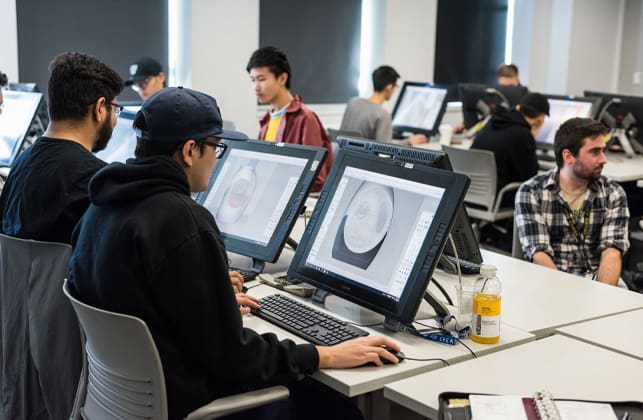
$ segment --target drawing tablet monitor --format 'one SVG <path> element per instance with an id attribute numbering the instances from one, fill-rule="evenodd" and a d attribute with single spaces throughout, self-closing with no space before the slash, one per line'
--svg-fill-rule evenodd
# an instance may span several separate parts
<path id="1" fill-rule="evenodd" d="M 550 108 L 550 115 L 545 117 L 545 120 L 536 138 L 536 147 L 546 149 L 553 148 L 555 134 L 561 124 L 570 118 L 577 117 L 594 117 L 598 109 L 599 100 L 595 98 L 585 98 L 581 97 L 575 98 L 569 98 L 564 96 L 546 95 Z"/>
<path id="2" fill-rule="evenodd" d="M 135 130 L 132 126 L 138 107 L 126 107 L 120 114 L 110 140 L 105 149 L 96 153 L 97 157 L 108 163 L 117 162 L 125 163 L 127 159 L 135 157 L 135 150 L 137 142 Z"/>
<path id="3" fill-rule="evenodd" d="M 401 165 L 393 160 L 348 151 L 340 150 L 288 271 L 290 277 L 304 281 L 340 297 L 384 315 L 388 320 L 405 324 L 414 318 L 454 220 L 456 212 L 463 199 L 469 181 L 466 176 L 419 165 Z"/>
<path id="4" fill-rule="evenodd" d="M 444 86 L 440 86 L 428 83 L 414 82 L 404 82 L 403 86 L 393 111 L 392 116 L 392 123 L 394 130 L 425 134 L 429 136 L 437 134 L 447 103 L 448 88 Z"/>
<path id="5" fill-rule="evenodd" d="M 24 141 L 27 138 L 38 109 L 42 101 L 42 93 L 6 90 L 3 90 L 3 97 L 4 107 L 0 116 L 0 166 L 11 166 L 13 162 L 20 152 Z"/>
<path id="6" fill-rule="evenodd" d="M 643 146 L 643 97 L 592 91 L 584 91 L 586 97 L 598 98 L 601 100 L 598 114 L 608 114 L 614 119 L 614 123 L 627 131 L 631 140 L 634 140 Z"/>
<path id="7" fill-rule="evenodd" d="M 421 165 L 449 171 L 453 170 L 446 152 L 378 142 L 371 140 L 349 137 L 339 137 L 338 141 L 341 149 L 349 151 L 393 159 L 401 164 L 411 163 L 417 165 Z M 451 232 L 457 251 L 458 258 L 479 264 L 483 262 L 479 244 L 464 205 L 458 209 Z M 455 257 L 456 254 L 450 242 L 446 243 L 443 254 Z"/>
<path id="8" fill-rule="evenodd" d="M 227 142 L 228 148 L 222 159 L 218 160 L 213 171 L 207 190 L 197 195 L 196 200 L 212 213 L 224 239 L 226 250 L 267 262 L 276 262 L 292 228 L 303 208 L 305 200 L 327 154 L 324 148 L 254 140 Z"/>
<path id="9" fill-rule="evenodd" d="M 511 86 L 489 85 L 469 83 L 462 83 L 458 85 L 459 96 L 462 102 L 463 121 L 466 128 L 470 128 L 490 114 L 494 112 L 498 107 L 502 106 L 508 109 L 513 109 L 528 92 L 527 87 L 523 86 Z"/>

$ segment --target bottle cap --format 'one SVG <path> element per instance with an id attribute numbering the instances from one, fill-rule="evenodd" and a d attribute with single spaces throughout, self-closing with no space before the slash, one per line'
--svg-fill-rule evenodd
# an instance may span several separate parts
<path id="1" fill-rule="evenodd" d="M 497 271 L 497 270 L 496 266 L 488 264 L 481 264 L 480 269 L 480 275 L 486 277 L 491 277 L 496 275 Z"/>

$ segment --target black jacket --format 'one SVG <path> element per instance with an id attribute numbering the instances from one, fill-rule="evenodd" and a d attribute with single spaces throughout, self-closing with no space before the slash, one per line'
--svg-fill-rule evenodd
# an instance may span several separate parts
<path id="1" fill-rule="evenodd" d="M 475 138 L 470 148 L 489 150 L 494 152 L 497 168 L 498 179 L 497 185 L 499 190 L 510 182 L 523 182 L 537 174 L 538 165 L 535 148 L 535 141 L 531 133 L 531 128 L 519 111 L 499 109 Z"/>
<path id="2" fill-rule="evenodd" d="M 131 161 L 126 165 L 113 163 L 97 173 L 90 183 L 90 207 L 74 232 L 70 279 L 81 301 L 109 310 L 133 315 L 142 318 L 150 329 L 162 359 L 167 389 L 170 418 L 182 418 L 191 411 L 219 397 L 253 388 L 294 381 L 300 373 L 310 373 L 318 367 L 318 355 L 313 345 L 296 345 L 290 340 L 278 341 L 274 334 L 259 334 L 244 328 L 229 277 L 226 252 L 219 231 L 211 214 L 191 199 L 187 179 L 182 169 L 171 157 L 153 157 Z"/>

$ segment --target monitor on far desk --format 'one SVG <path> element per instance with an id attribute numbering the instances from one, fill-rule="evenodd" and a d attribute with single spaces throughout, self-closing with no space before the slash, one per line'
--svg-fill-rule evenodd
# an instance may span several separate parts
<path id="1" fill-rule="evenodd" d="M 423 299 L 429 282 L 454 222 L 456 213 L 463 200 L 469 181 L 466 176 L 369 154 L 345 150 L 340 150 L 288 271 L 291 278 L 298 279 L 384 316 L 384 326 L 397 331 L 401 325 L 412 322 Z"/>
<path id="2" fill-rule="evenodd" d="M 448 88 L 445 86 L 435 85 L 430 83 L 412 82 L 406 81 L 403 86 L 394 108 L 392 115 L 392 121 L 393 129 L 398 132 L 411 132 L 415 134 L 424 134 L 427 136 L 432 136 L 438 133 L 439 126 L 445 111 L 447 103 Z"/>
<path id="3" fill-rule="evenodd" d="M 326 149 L 308 146 L 253 140 L 227 142 L 228 150 L 215 166 L 207 189 L 196 196 L 196 201 L 211 212 L 222 234 L 227 250 L 253 259 L 253 272 L 259 274 L 263 268 L 265 262 L 276 262 L 298 217 L 302 212 L 307 195 L 327 155 Z"/>
<path id="4" fill-rule="evenodd" d="M 610 93 L 591 91 L 584 91 L 586 97 L 600 98 L 600 104 L 597 119 L 607 125 L 612 131 L 612 137 L 626 137 L 624 138 L 618 138 L 619 143 L 628 156 L 632 156 L 636 152 L 643 154 L 643 97 L 640 97 Z"/>
<path id="5" fill-rule="evenodd" d="M 547 150 L 553 149 L 555 134 L 561 124 L 570 118 L 577 117 L 595 117 L 598 110 L 598 99 L 594 98 L 576 97 L 553 95 L 546 95 L 550 106 L 550 115 L 545 117 L 545 120 L 536 138 L 536 148 Z"/>
<path id="6" fill-rule="evenodd" d="M 511 86 L 489 85 L 469 83 L 462 83 L 458 85 L 459 96 L 462 103 L 462 109 L 464 126 L 469 129 L 492 114 L 499 107 L 507 109 L 512 109 L 519 104 L 522 97 L 526 95 L 528 91 L 526 86 Z"/>
<path id="7" fill-rule="evenodd" d="M 42 93 L 21 91 L 3 90 L 3 97 L 4 107 L 0 116 L 0 166 L 10 167 L 22 150 L 23 144 L 30 134 L 30 130 L 43 99 Z"/>

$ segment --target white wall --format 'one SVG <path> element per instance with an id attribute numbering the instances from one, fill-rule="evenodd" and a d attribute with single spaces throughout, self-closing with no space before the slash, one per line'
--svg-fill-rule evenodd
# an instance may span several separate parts
<path id="1" fill-rule="evenodd" d="M 192 0 L 192 87 L 210 94 L 217 99 L 224 119 L 233 121 L 237 130 L 244 132 L 251 137 L 258 135 L 259 129 L 256 114 L 257 104 L 253 88 L 245 68 L 252 52 L 259 47 L 259 0 L 241 0 L 237 1 L 215 0 Z"/>
<path id="2" fill-rule="evenodd" d="M 636 95 L 643 96 L 643 85 L 641 80 L 643 77 L 643 0 L 626 0 L 625 3 L 623 33 L 618 82 L 618 92 Z M 639 83 L 634 83 L 635 72 L 639 74 Z"/>
<path id="3" fill-rule="evenodd" d="M 0 70 L 7 75 L 10 82 L 18 82 L 18 53 L 17 30 L 16 5 L 16 0 L 0 0 L 0 7 L 2 18 L 0 25 L 0 38 L 1 42 L 0 53 Z"/>
<path id="4" fill-rule="evenodd" d="M 386 0 L 386 6 L 382 62 L 377 65 L 386 64 L 393 66 L 403 78 L 400 80 L 433 82 L 437 18 L 437 0 Z M 390 112 L 396 102 L 397 95 L 384 105 Z"/>

